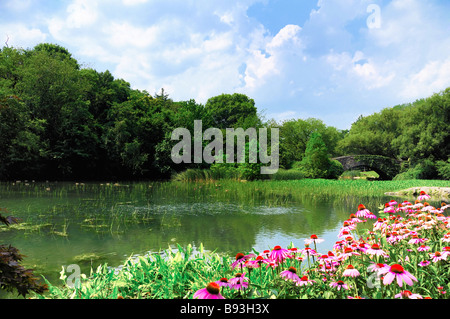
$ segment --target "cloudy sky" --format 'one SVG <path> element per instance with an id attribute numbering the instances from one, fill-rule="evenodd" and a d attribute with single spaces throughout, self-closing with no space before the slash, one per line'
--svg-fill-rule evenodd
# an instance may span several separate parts
<path id="1" fill-rule="evenodd" d="M 0 46 L 7 40 L 9 46 L 31 48 L 42 41 L 65 46 L 82 65 L 99 71 L 110 70 L 115 77 L 125 79 L 134 88 L 156 93 L 162 88 L 176 101 L 194 99 L 199 103 L 205 103 L 208 98 L 224 93 L 243 93 L 254 99 L 259 111 L 266 117 L 278 120 L 314 117 L 340 129 L 348 129 L 359 115 L 369 115 L 384 108 L 426 97 L 450 86 L 450 1 L 446 0 L 153 0 L 0 0 Z"/>

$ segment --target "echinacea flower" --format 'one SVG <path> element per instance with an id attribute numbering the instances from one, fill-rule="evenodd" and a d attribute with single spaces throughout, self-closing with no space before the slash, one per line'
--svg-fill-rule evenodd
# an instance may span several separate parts
<path id="1" fill-rule="evenodd" d="M 291 280 L 295 281 L 300 280 L 299 276 L 297 274 L 297 269 L 294 267 L 289 267 L 289 269 L 281 272 L 280 275 L 282 277 L 286 280 Z"/>
<path id="2" fill-rule="evenodd" d="M 206 287 L 195 292 L 193 298 L 196 299 L 225 299 L 220 293 L 220 285 L 215 282 L 210 282 Z"/>
<path id="3" fill-rule="evenodd" d="M 385 203 L 385 206 L 383 212 L 386 213 L 395 213 L 395 208 L 392 206 L 388 204 L 390 203 Z"/>
<path id="4" fill-rule="evenodd" d="M 391 200 L 387 203 L 391 206 L 393 206 L 397 205 L 397 201 L 393 200 Z"/>
<path id="5" fill-rule="evenodd" d="M 233 289 L 239 290 L 243 289 L 248 288 L 248 282 L 246 281 L 249 278 L 245 277 L 245 273 L 237 273 L 234 277 L 229 280 L 230 286 Z"/>
<path id="6" fill-rule="evenodd" d="M 349 286 L 342 281 L 340 279 L 339 281 L 330 283 L 330 287 L 333 287 L 337 289 L 338 290 L 344 289 L 347 290 L 349 289 Z"/>
<path id="7" fill-rule="evenodd" d="M 417 251 L 422 252 L 422 251 L 426 251 L 430 250 L 430 246 L 424 245 L 420 245 L 417 249 Z"/>
<path id="8" fill-rule="evenodd" d="M 377 274 L 381 272 L 382 270 L 389 269 L 389 265 L 381 263 L 373 263 L 369 266 L 368 266 L 367 270 L 377 273 Z"/>
<path id="9" fill-rule="evenodd" d="M 413 235 L 411 239 L 407 242 L 410 244 L 421 244 L 429 240 L 426 238 L 421 238 L 416 235 Z"/>
<path id="10" fill-rule="evenodd" d="M 293 257 L 289 254 L 289 250 L 282 248 L 278 245 L 273 248 L 274 249 L 270 252 L 269 259 L 272 261 L 276 263 L 282 262 L 287 258 L 291 258 Z"/>
<path id="11" fill-rule="evenodd" d="M 380 249 L 379 245 L 377 244 L 373 244 L 370 248 L 366 250 L 366 253 L 372 255 L 387 257 L 388 257 L 388 255 L 384 250 Z"/>
<path id="12" fill-rule="evenodd" d="M 376 216 L 370 211 L 362 204 L 361 203 L 358 207 L 358 211 L 356 213 L 356 217 L 365 218 L 376 219 Z"/>
<path id="13" fill-rule="evenodd" d="M 431 196 L 427 194 L 425 193 L 427 192 L 421 191 L 417 199 L 420 201 L 425 200 L 431 198 Z"/>
<path id="14" fill-rule="evenodd" d="M 245 262 L 251 258 L 255 257 L 255 254 L 251 254 L 245 255 L 242 253 L 238 253 L 235 258 L 235 261 L 231 264 L 231 268 L 233 269 L 237 266 L 240 265 L 242 268 L 242 266 Z"/>
<path id="15" fill-rule="evenodd" d="M 227 278 L 223 277 L 225 278 L 221 278 L 221 279 L 216 281 L 215 283 L 219 285 L 221 287 L 230 287 L 230 284 Z"/>
<path id="16" fill-rule="evenodd" d="M 343 276 L 346 277 L 356 277 L 360 276 L 360 274 L 358 270 L 353 267 L 354 266 L 350 264 L 350 266 L 349 264 L 344 272 L 343 271 Z"/>
<path id="17" fill-rule="evenodd" d="M 317 282 L 313 280 L 309 280 L 307 276 L 304 276 L 300 278 L 299 279 L 296 284 L 297 286 L 312 285 Z"/>
<path id="18" fill-rule="evenodd" d="M 431 264 L 432 263 L 428 260 L 427 260 L 420 262 L 418 265 L 421 267 L 425 267 Z"/>
<path id="19" fill-rule="evenodd" d="M 309 239 L 305 239 L 305 244 L 308 244 L 309 245 L 313 243 L 320 243 L 324 241 L 324 239 L 320 238 L 318 238 L 318 236 L 314 234 L 312 235 L 311 235 Z"/>
<path id="20" fill-rule="evenodd" d="M 442 239 L 441 237 L 441 241 L 446 242 L 450 242 L 450 233 L 448 233 L 444 235 Z"/>
<path id="21" fill-rule="evenodd" d="M 266 257 L 265 259 L 262 255 L 258 255 L 254 260 L 248 260 L 245 264 L 246 267 L 249 268 L 255 268 L 262 267 L 260 266 L 264 263 L 270 263 L 270 262 Z"/>
<path id="22" fill-rule="evenodd" d="M 401 292 L 395 295 L 395 298 L 399 298 L 402 299 L 406 298 L 411 299 L 423 299 L 423 297 L 419 294 L 413 294 L 411 291 L 407 290 L 402 290 Z"/>
<path id="23" fill-rule="evenodd" d="M 356 223 L 361 223 L 366 221 L 364 220 L 359 219 L 356 215 L 352 213 L 351 215 L 350 213 L 349 219 L 351 222 Z"/>
<path id="24" fill-rule="evenodd" d="M 435 263 L 441 260 L 446 260 L 447 255 L 445 254 L 440 253 L 442 252 L 437 251 L 434 253 L 430 253 L 429 255 L 433 262 L 435 262 Z"/>
<path id="25" fill-rule="evenodd" d="M 449 254 L 450 256 L 450 247 L 448 246 L 447 246 L 443 248 L 442 255 L 446 255 L 445 256 L 446 259 Z"/>
<path id="26" fill-rule="evenodd" d="M 402 287 L 404 281 L 407 285 L 412 286 L 414 281 L 418 282 L 417 281 L 416 277 L 414 276 L 403 268 L 400 264 L 394 264 L 387 268 L 383 269 L 378 273 L 383 274 L 385 274 L 383 281 L 383 285 L 387 285 L 391 284 L 394 279 L 396 279 L 399 286 Z"/>

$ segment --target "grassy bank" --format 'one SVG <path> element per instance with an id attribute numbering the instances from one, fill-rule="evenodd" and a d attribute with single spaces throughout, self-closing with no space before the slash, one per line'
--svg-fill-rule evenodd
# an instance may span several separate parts
<path id="1" fill-rule="evenodd" d="M 229 196 L 232 194 L 246 200 L 250 200 L 255 197 L 264 198 L 292 198 L 306 196 L 320 197 L 321 196 L 333 196 L 344 197 L 348 196 L 367 197 L 377 197 L 382 196 L 387 192 L 394 192 L 413 187 L 448 187 L 449 182 L 441 180 L 419 180 L 397 181 L 378 181 L 356 180 L 338 180 L 316 179 L 302 179 L 300 180 L 281 180 L 247 181 L 225 180 L 214 181 L 180 182 L 171 182 L 164 186 L 168 188 L 175 187 L 181 190 L 192 189 L 201 190 L 220 190 L 217 196 Z"/>

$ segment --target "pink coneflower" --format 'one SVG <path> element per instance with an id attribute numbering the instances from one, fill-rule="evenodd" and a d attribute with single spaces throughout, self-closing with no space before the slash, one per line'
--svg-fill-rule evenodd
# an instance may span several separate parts
<path id="1" fill-rule="evenodd" d="M 293 257 L 289 254 L 289 250 L 282 248 L 278 245 L 273 248 L 273 249 L 270 253 L 269 258 L 270 260 L 275 262 L 277 263 L 281 262 L 281 263 L 287 258 L 291 258 Z"/>
<path id="2" fill-rule="evenodd" d="M 421 238 L 416 235 L 413 235 L 411 239 L 407 242 L 410 244 L 421 244 L 429 240 L 426 238 Z"/>
<path id="3" fill-rule="evenodd" d="M 358 270 L 353 267 L 354 266 L 350 264 L 350 266 L 349 264 L 343 273 L 343 276 L 346 277 L 356 277 L 360 276 L 360 274 Z"/>
<path id="4" fill-rule="evenodd" d="M 442 252 L 437 251 L 434 253 L 430 253 L 429 255 L 433 262 L 435 262 L 435 263 L 441 260 L 446 260 L 447 255 L 445 254 L 440 253 Z"/>
<path id="5" fill-rule="evenodd" d="M 426 251 L 430 250 L 430 246 L 424 245 L 420 245 L 417 249 L 417 251 L 422 252 L 422 251 Z"/>
<path id="6" fill-rule="evenodd" d="M 314 234 L 312 235 L 311 235 L 309 239 L 305 239 L 305 244 L 308 244 L 309 245 L 313 243 L 320 243 L 324 241 L 324 239 L 320 238 L 318 238 L 318 236 Z"/>
<path id="7" fill-rule="evenodd" d="M 345 239 L 347 237 L 352 237 L 350 232 L 346 230 L 342 231 L 340 231 L 338 235 L 338 238 L 343 238 Z"/>
<path id="8" fill-rule="evenodd" d="M 361 254 L 355 251 L 351 248 L 350 247 L 346 247 L 344 250 L 344 252 L 339 256 L 339 260 L 344 260 L 352 256 L 353 255 L 359 255 Z"/>
<path id="9" fill-rule="evenodd" d="M 422 203 L 418 200 L 417 199 L 412 207 L 414 209 L 419 209 L 423 207 L 425 205 Z"/>
<path id="10" fill-rule="evenodd" d="M 397 201 L 393 200 L 392 200 L 388 202 L 388 205 L 393 206 L 397 205 Z"/>
<path id="11" fill-rule="evenodd" d="M 300 278 L 299 279 L 296 284 L 297 286 L 312 285 L 317 282 L 313 280 L 309 280 L 307 276 L 304 276 Z"/>
<path id="12" fill-rule="evenodd" d="M 423 191 L 421 191 L 417 199 L 418 200 L 420 201 L 425 200 L 431 198 L 431 196 L 427 194 Z"/>
<path id="13" fill-rule="evenodd" d="M 388 204 L 390 203 L 385 203 L 384 213 L 395 213 L 395 208 L 392 206 Z"/>
<path id="14" fill-rule="evenodd" d="M 372 272 L 374 272 L 378 274 L 387 269 L 389 269 L 389 265 L 382 263 L 373 263 L 366 269 Z"/>
<path id="15" fill-rule="evenodd" d="M 431 264 L 432 263 L 428 260 L 427 260 L 420 262 L 418 265 L 421 267 L 425 267 Z"/>
<path id="16" fill-rule="evenodd" d="M 373 229 L 376 230 L 374 231 L 379 230 L 386 227 L 386 219 L 380 218 L 379 217 L 375 223 L 374 222 Z"/>
<path id="17" fill-rule="evenodd" d="M 291 253 L 294 258 L 295 258 L 296 255 L 298 251 L 298 249 L 294 247 L 288 249 L 290 253 Z"/>
<path id="18" fill-rule="evenodd" d="M 356 217 L 365 218 L 375 218 L 377 217 L 362 204 L 361 203 L 358 207 L 358 211 L 356 213 Z"/>
<path id="19" fill-rule="evenodd" d="M 342 281 L 340 279 L 339 281 L 330 283 L 330 287 L 333 287 L 338 289 L 336 290 L 340 290 L 343 289 L 348 290 L 349 288 L 349 286 Z"/>
<path id="20" fill-rule="evenodd" d="M 262 267 L 260 266 L 264 263 L 269 263 L 270 261 L 262 256 L 260 255 L 256 257 L 255 260 L 250 260 L 246 262 L 245 266 L 249 268 L 255 268 Z"/>
<path id="21" fill-rule="evenodd" d="M 403 298 L 412 299 L 423 299 L 423 297 L 419 294 L 413 294 L 411 291 L 407 290 L 402 290 L 401 292 L 395 295 L 395 298 L 405 299 Z"/>
<path id="22" fill-rule="evenodd" d="M 193 298 L 196 299 L 225 299 L 220 293 L 220 285 L 215 282 L 210 282 L 206 287 L 195 292 Z"/>
<path id="23" fill-rule="evenodd" d="M 304 249 L 300 250 L 301 253 L 304 257 L 315 256 L 317 255 L 317 252 L 313 249 L 309 247 L 305 247 Z"/>
<path id="24" fill-rule="evenodd" d="M 239 265 L 242 267 L 242 266 L 245 262 L 251 258 L 255 257 L 256 256 L 255 254 L 251 254 L 245 255 L 242 253 L 238 253 L 235 258 L 235 260 L 231 265 L 232 269 Z"/>
<path id="25" fill-rule="evenodd" d="M 366 253 L 372 255 L 387 257 L 389 257 L 387 253 L 383 250 L 380 248 L 378 244 L 373 244 L 370 248 L 366 250 Z"/>
<path id="26" fill-rule="evenodd" d="M 230 287 L 231 284 L 229 282 L 227 278 L 222 278 L 214 283 L 218 284 L 221 287 Z"/>
<path id="27" fill-rule="evenodd" d="M 230 286 L 233 289 L 239 290 L 248 288 L 248 282 L 246 281 L 249 278 L 245 277 L 245 273 L 237 273 L 234 277 L 229 280 Z"/>
<path id="28" fill-rule="evenodd" d="M 349 221 L 344 221 L 343 226 L 340 230 L 338 234 L 338 237 L 342 237 L 345 231 L 345 234 L 349 234 L 350 232 L 356 228 L 356 225 L 348 222 Z"/>
<path id="29" fill-rule="evenodd" d="M 384 285 L 388 285 L 391 284 L 394 279 L 396 279 L 399 286 L 402 287 L 404 281 L 407 285 L 412 286 L 414 281 L 418 282 L 417 281 L 416 277 L 415 277 L 410 273 L 404 269 L 401 265 L 397 264 L 396 264 L 389 266 L 389 269 L 386 268 L 382 270 L 380 270 L 379 274 L 387 274 L 384 276 L 383 283 Z"/>
<path id="30" fill-rule="evenodd" d="M 448 246 L 447 246 L 443 248 L 443 250 L 442 254 L 446 256 L 445 257 L 446 259 L 449 254 L 450 256 L 450 247 Z"/>
<path id="31" fill-rule="evenodd" d="M 363 242 L 359 244 L 355 249 L 358 251 L 365 253 L 371 246 L 368 244 L 364 242 Z"/>
<path id="32" fill-rule="evenodd" d="M 359 219 L 356 215 L 352 213 L 351 215 L 350 213 L 349 219 L 351 222 L 356 223 L 367 222 L 364 220 Z"/>
<path id="33" fill-rule="evenodd" d="M 280 274 L 280 276 L 284 278 L 286 280 L 290 280 L 295 281 L 300 280 L 299 276 L 297 274 L 297 269 L 294 267 L 289 267 L 288 270 L 282 271 Z"/>
<path id="34" fill-rule="evenodd" d="M 446 242 L 450 242 L 450 233 L 448 233 L 444 235 L 442 239 L 441 237 L 441 241 Z"/>

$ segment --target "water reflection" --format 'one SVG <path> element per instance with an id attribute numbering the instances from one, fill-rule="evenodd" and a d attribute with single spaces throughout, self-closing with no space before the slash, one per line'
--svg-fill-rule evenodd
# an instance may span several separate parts
<path id="1" fill-rule="evenodd" d="M 287 247 L 291 242 L 297 247 L 303 247 L 305 239 L 314 233 L 326 241 L 318 245 L 318 249 L 326 252 L 331 249 L 337 238 L 338 231 L 344 220 L 357 211 L 357 206 L 362 203 L 374 213 L 378 211 L 378 206 L 390 198 L 321 197 L 305 195 L 280 202 L 272 202 L 260 195 L 245 200 L 233 193 L 217 192 L 216 188 L 190 189 L 159 189 L 155 186 L 137 184 L 132 187 L 113 188 L 109 189 L 98 185 L 88 185 L 82 188 L 60 183 L 52 186 L 53 192 L 39 192 L 41 188 L 25 191 L 20 187 L 3 188 L 0 192 L 1 207 L 8 207 L 13 215 L 20 217 L 30 225 L 47 224 L 37 229 L 0 231 L 0 241 L 17 247 L 26 257 L 26 265 L 35 269 L 35 274 L 41 274 L 53 282 L 57 282 L 62 266 L 77 263 L 87 273 L 101 263 L 107 263 L 111 266 L 119 266 L 128 256 L 148 254 L 178 244 L 182 246 L 190 244 L 197 248 L 202 243 L 207 250 L 232 254 L 254 250 L 261 251 L 277 245 Z"/>

